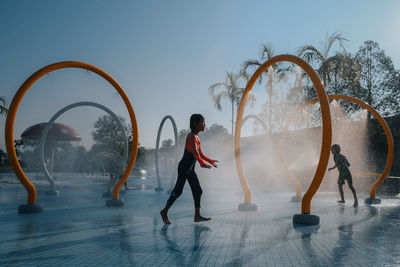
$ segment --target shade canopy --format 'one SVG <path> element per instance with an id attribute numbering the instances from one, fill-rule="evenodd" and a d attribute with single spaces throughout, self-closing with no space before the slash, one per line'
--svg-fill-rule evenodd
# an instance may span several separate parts
<path id="1" fill-rule="evenodd" d="M 59 123 L 53 123 L 50 128 L 47 136 L 46 140 L 57 141 L 78 141 L 83 140 L 76 131 L 70 127 L 66 125 Z M 47 124 L 46 122 L 44 123 L 40 123 L 32 126 L 28 128 L 22 133 L 21 137 L 22 139 L 39 140 L 41 139 L 42 133 Z"/>

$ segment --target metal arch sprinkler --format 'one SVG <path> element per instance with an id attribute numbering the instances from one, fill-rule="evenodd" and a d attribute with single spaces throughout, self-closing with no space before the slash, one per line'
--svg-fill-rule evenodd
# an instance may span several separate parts
<path id="1" fill-rule="evenodd" d="M 173 127 L 174 134 L 175 140 L 175 148 L 178 148 L 179 146 L 179 141 L 177 127 L 175 121 L 172 116 L 168 115 L 162 119 L 162 120 L 159 126 L 156 142 L 155 161 L 156 172 L 158 185 L 155 189 L 155 191 L 160 191 L 164 190 L 162 187 L 161 181 L 159 173 L 159 166 L 158 162 L 159 158 L 158 156 L 160 139 L 163 126 L 166 120 L 168 119 L 170 120 Z"/>
<path id="2" fill-rule="evenodd" d="M 110 115 L 117 124 L 118 128 L 120 129 L 123 134 L 124 148 L 122 159 L 120 163 L 119 170 L 115 178 L 120 177 L 126 164 L 127 159 L 128 155 L 128 140 L 125 129 L 115 113 L 103 105 L 98 103 L 86 101 L 82 101 L 68 105 L 57 112 L 48 122 L 42 133 L 40 141 L 39 152 L 43 169 L 48 180 L 50 184 L 50 189 L 45 194 L 52 195 L 58 195 L 59 192 L 56 189 L 54 179 L 49 171 L 45 162 L 44 149 L 45 144 L 48 133 L 53 124 L 61 115 L 70 110 L 77 107 L 84 106 L 89 106 L 98 108 L 104 111 Z M 108 185 L 107 190 L 103 195 L 105 197 L 111 197 L 112 195 L 111 188 L 114 184 L 115 180 L 111 181 Z"/>
<path id="3" fill-rule="evenodd" d="M 261 125 L 267 134 L 268 132 L 268 130 L 266 124 L 264 122 L 259 116 L 255 115 L 248 115 L 244 117 L 242 121 L 242 126 L 244 125 L 246 121 L 250 119 L 254 119 L 258 121 Z"/>
<path id="4" fill-rule="evenodd" d="M 242 165 L 240 145 L 241 125 L 246 101 L 250 92 L 256 81 L 267 68 L 277 63 L 287 61 L 298 65 L 304 70 L 311 80 L 313 84 L 321 104 L 322 116 L 322 126 L 323 130 L 322 143 L 319 162 L 312 182 L 308 190 L 302 200 L 302 213 L 293 216 L 293 224 L 307 224 L 312 225 L 319 224 L 319 217 L 315 215 L 310 215 L 310 208 L 312 197 L 314 196 L 320 185 L 324 176 L 329 159 L 332 134 L 331 118 L 328 99 L 324 88 L 321 81 L 316 73 L 308 63 L 298 57 L 290 55 L 280 55 L 272 58 L 263 63 L 256 71 L 248 82 L 244 92 L 237 112 L 237 116 L 235 128 L 235 155 L 236 165 L 240 182 L 244 192 L 245 202 L 239 205 L 239 210 L 254 210 L 258 207 L 251 202 L 251 192 L 244 174 Z"/>
<path id="5" fill-rule="evenodd" d="M 74 61 L 63 61 L 46 66 L 32 74 L 21 86 L 16 93 L 11 103 L 9 111 L 7 115 L 5 129 L 5 142 L 8 156 L 11 165 L 15 172 L 17 177 L 21 183 L 26 189 L 28 193 L 27 205 L 20 205 L 19 209 L 19 213 L 30 213 L 41 212 L 44 207 L 40 204 L 36 204 L 36 189 L 24 173 L 19 163 L 14 146 L 14 123 L 17 110 L 25 94 L 33 84 L 43 76 L 53 71 L 65 68 L 81 68 L 95 73 L 107 80 L 117 91 L 123 100 L 128 110 L 132 127 L 132 147 L 127 166 L 124 171 L 121 178 L 115 186 L 114 185 L 112 200 L 107 200 L 106 206 L 123 206 L 123 201 L 119 199 L 119 191 L 121 187 L 127 179 L 132 169 L 136 159 L 138 143 L 138 132 L 136 118 L 133 108 L 127 95 L 120 85 L 108 74 L 102 70 L 92 65 L 86 63 Z"/>
<path id="6" fill-rule="evenodd" d="M 376 191 L 379 186 L 383 183 L 387 176 L 391 168 L 393 162 L 394 154 L 394 144 L 393 137 L 391 133 L 390 129 L 387 124 L 383 117 L 372 107 L 359 99 L 348 96 L 342 95 L 328 95 L 328 99 L 333 100 L 343 100 L 357 104 L 368 110 L 380 123 L 385 133 L 387 141 L 388 151 L 388 155 L 384 170 L 377 181 L 373 184 L 370 190 L 370 197 L 364 200 L 366 204 L 377 204 L 382 203 L 380 199 L 376 197 Z M 280 152 L 282 164 L 286 167 L 287 174 L 291 181 L 295 181 L 300 188 L 300 197 L 301 195 L 301 186 L 297 180 L 290 171 L 288 167 L 283 153 L 284 141 L 286 133 L 290 125 L 293 121 L 297 114 L 303 110 L 308 106 L 312 105 L 318 102 L 318 97 L 310 100 L 298 108 L 289 119 L 284 127 L 283 134 L 281 138 L 282 144 Z M 296 191 L 298 191 L 298 187 L 296 187 Z"/>

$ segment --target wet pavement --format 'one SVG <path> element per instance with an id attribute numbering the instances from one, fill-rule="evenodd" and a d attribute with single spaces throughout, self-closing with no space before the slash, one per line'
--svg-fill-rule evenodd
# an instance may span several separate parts
<path id="1" fill-rule="evenodd" d="M 163 224 L 159 212 L 168 197 L 165 191 L 155 192 L 151 182 L 133 178 L 131 185 L 135 190 L 121 190 L 120 198 L 124 200 L 125 206 L 121 208 L 106 207 L 102 193 L 103 187 L 84 182 L 84 187 L 59 187 L 60 193 L 58 197 L 43 195 L 44 188 L 38 190 L 38 202 L 44 205 L 44 212 L 40 214 L 17 214 L 18 205 L 26 202 L 26 193 L 18 183 L 1 184 L 0 197 L 0 266 L 398 266 L 400 262 L 400 199 L 382 198 L 382 204 L 368 207 L 362 203 L 367 194 L 359 194 L 360 206 L 353 209 L 350 191 L 345 193 L 349 202 L 344 205 L 336 204 L 337 192 L 319 192 L 312 202 L 311 212 L 320 217 L 320 226 L 293 226 L 292 219 L 293 215 L 300 212 L 300 203 L 289 202 L 293 192 L 253 192 L 253 198 L 258 207 L 257 212 L 238 212 L 238 204 L 244 200 L 240 192 L 204 190 L 202 202 L 202 215 L 213 217 L 210 222 L 193 223 L 193 199 L 188 185 L 168 214 L 172 224 L 168 226 Z"/>

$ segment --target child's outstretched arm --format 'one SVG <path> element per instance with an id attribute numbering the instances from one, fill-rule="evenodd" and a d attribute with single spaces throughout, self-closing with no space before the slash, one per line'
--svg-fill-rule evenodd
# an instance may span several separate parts
<path id="1" fill-rule="evenodd" d="M 333 167 L 329 168 L 328 167 L 328 171 L 330 171 L 336 168 L 337 167 L 336 163 Z"/>
<path id="2" fill-rule="evenodd" d="M 218 162 L 218 160 L 214 160 L 207 157 L 203 154 L 201 149 L 199 146 L 199 153 L 202 158 L 203 159 L 215 167 L 216 167 L 218 166 L 214 163 Z"/>

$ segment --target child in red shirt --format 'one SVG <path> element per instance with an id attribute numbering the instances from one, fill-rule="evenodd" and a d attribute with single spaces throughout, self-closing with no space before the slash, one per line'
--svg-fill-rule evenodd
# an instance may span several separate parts
<path id="1" fill-rule="evenodd" d="M 200 215 L 200 202 L 202 191 L 198 178 L 195 172 L 195 164 L 197 160 L 202 168 L 211 168 L 211 165 L 217 168 L 216 164 L 217 160 L 213 160 L 205 156 L 201 151 L 200 142 L 198 135 L 199 132 L 204 131 L 205 127 L 205 122 L 204 117 L 200 114 L 193 114 L 190 119 L 190 124 L 191 132 L 187 135 L 185 148 L 183 156 L 178 166 L 178 176 L 176 184 L 168 200 L 164 209 L 160 211 L 160 213 L 164 223 L 169 224 L 171 223 L 168 218 L 168 211 L 169 209 L 175 201 L 182 193 L 186 180 L 188 180 L 193 195 L 195 207 L 195 212 L 194 221 L 197 222 L 210 220 L 212 218 L 207 218 Z"/>

